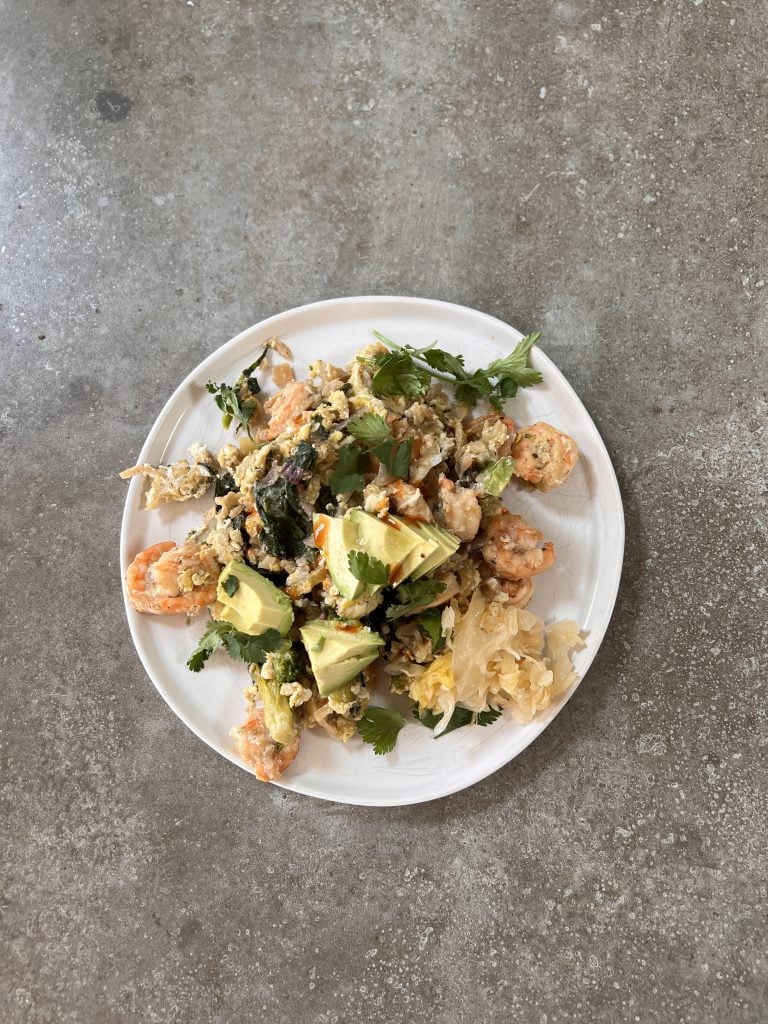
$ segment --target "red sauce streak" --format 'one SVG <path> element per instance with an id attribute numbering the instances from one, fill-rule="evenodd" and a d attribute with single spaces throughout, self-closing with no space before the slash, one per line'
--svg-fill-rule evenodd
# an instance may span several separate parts
<path id="1" fill-rule="evenodd" d="M 313 530 L 313 535 L 316 546 L 323 551 L 327 541 L 327 535 L 328 531 L 327 522 L 323 519 L 318 519 Z"/>

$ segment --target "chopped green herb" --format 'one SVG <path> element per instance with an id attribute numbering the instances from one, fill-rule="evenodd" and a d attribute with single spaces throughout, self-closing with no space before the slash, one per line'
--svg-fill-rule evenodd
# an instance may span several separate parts
<path id="1" fill-rule="evenodd" d="M 234 575 L 230 575 L 223 581 L 222 588 L 229 597 L 233 597 L 240 585 L 240 581 L 238 577 Z"/>
<path id="2" fill-rule="evenodd" d="M 412 437 L 399 443 L 395 441 L 384 418 L 377 414 L 366 413 L 349 421 L 347 429 L 354 437 L 367 447 L 370 452 L 380 460 L 389 474 L 402 478 L 407 478 L 409 471 L 412 446 Z"/>
<path id="3" fill-rule="evenodd" d="M 391 439 L 390 429 L 383 417 L 373 413 L 365 413 L 350 420 L 347 425 L 347 430 L 353 437 L 371 447 Z"/>
<path id="4" fill-rule="evenodd" d="M 252 398 L 242 400 L 235 388 L 224 383 L 218 384 L 210 381 L 205 385 L 208 392 L 214 396 L 214 401 L 222 413 L 222 426 L 227 430 L 234 419 L 243 427 L 250 437 L 250 430 L 249 421 L 256 409 L 257 402 Z"/>
<path id="5" fill-rule="evenodd" d="M 430 609 L 421 614 L 416 621 L 416 625 L 432 640 L 432 654 L 438 654 L 445 646 L 445 638 L 442 633 L 441 611 L 438 608 Z"/>
<path id="6" fill-rule="evenodd" d="M 540 373 L 528 365 L 530 350 L 540 337 L 540 331 L 524 337 L 507 357 L 493 361 L 487 368 L 469 373 L 465 368 L 463 358 L 430 346 L 420 349 L 409 346 L 401 346 L 373 330 L 374 337 L 394 351 L 387 353 L 377 353 L 370 361 L 375 369 L 371 385 L 376 393 L 387 395 L 399 394 L 414 398 L 425 393 L 431 377 L 454 385 L 457 400 L 472 406 L 485 397 L 493 407 L 501 411 L 503 399 L 514 397 L 519 387 L 526 387 L 540 382 L 542 378 Z"/>
<path id="7" fill-rule="evenodd" d="M 251 663 L 263 663 L 269 651 L 276 650 L 283 640 L 282 636 L 277 630 L 271 629 L 258 636 L 254 636 L 239 631 L 230 623 L 218 620 L 210 620 L 195 649 L 187 662 L 188 669 L 199 673 L 212 653 L 223 646 L 231 658 Z"/>
<path id="8" fill-rule="evenodd" d="M 438 739 L 459 728 L 473 723 L 482 726 L 490 725 L 502 715 L 501 709 L 489 708 L 477 714 L 461 706 L 456 706 L 450 719 L 444 730 L 439 734 Z M 443 715 L 428 709 L 423 709 L 416 705 L 413 709 L 414 716 L 424 726 L 433 730 L 443 720 Z"/>
<path id="9" fill-rule="evenodd" d="M 367 468 L 368 460 L 367 454 L 354 444 L 348 444 L 339 448 L 336 466 L 330 480 L 330 487 L 336 495 L 362 490 L 364 483 L 363 474 Z"/>
<path id="10" fill-rule="evenodd" d="M 409 437 L 398 445 L 392 454 L 387 457 L 382 459 L 386 467 L 393 476 L 407 480 L 409 473 L 413 439 Z"/>
<path id="11" fill-rule="evenodd" d="M 377 394 L 386 396 L 393 395 L 403 395 L 410 398 L 418 398 L 426 392 L 430 381 L 430 373 L 417 365 L 407 352 L 397 352 L 393 353 L 380 353 L 372 359 L 377 368 L 372 378 L 372 389 Z"/>
<path id="12" fill-rule="evenodd" d="M 389 709 L 369 705 L 358 723 L 358 732 L 363 741 L 373 746 L 375 754 L 380 755 L 387 754 L 394 749 L 399 732 L 405 724 L 405 720 L 401 714 Z"/>
<path id="13" fill-rule="evenodd" d="M 367 584 L 378 586 L 385 586 L 389 582 L 390 574 L 390 567 L 377 558 L 362 551 L 350 551 L 348 557 L 348 562 L 351 573 L 359 580 Z"/>
<path id="14" fill-rule="evenodd" d="M 432 602 L 445 590 L 445 584 L 439 580 L 426 578 L 399 585 L 396 592 L 397 602 L 389 606 L 386 611 L 386 618 L 390 621 L 405 616 L 413 614 Z"/>
<path id="15" fill-rule="evenodd" d="M 500 708 L 489 708 L 476 714 L 475 723 L 481 726 L 486 726 L 492 724 L 501 716 L 502 712 Z"/>

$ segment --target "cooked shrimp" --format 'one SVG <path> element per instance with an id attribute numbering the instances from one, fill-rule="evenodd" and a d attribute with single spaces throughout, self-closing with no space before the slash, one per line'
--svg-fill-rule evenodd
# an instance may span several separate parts
<path id="1" fill-rule="evenodd" d="M 515 461 L 515 472 L 517 476 L 531 483 L 543 491 L 548 491 L 561 485 L 569 476 L 579 457 L 578 447 L 573 439 L 545 422 L 538 422 L 516 433 L 509 453 Z"/>
<path id="2" fill-rule="evenodd" d="M 266 437 L 271 440 L 277 437 L 312 404 L 313 398 L 312 392 L 305 381 L 290 381 L 280 392 L 265 401 L 264 409 L 271 415 L 266 429 Z"/>
<path id="3" fill-rule="evenodd" d="M 289 766 L 296 757 L 299 747 L 299 735 L 289 745 L 283 746 L 274 741 L 265 727 L 263 711 L 257 709 L 246 722 L 232 730 L 230 734 L 236 741 L 238 752 L 248 766 L 259 779 L 266 782 L 277 779 Z"/>
<path id="4" fill-rule="evenodd" d="M 439 481 L 440 495 L 440 508 L 446 528 L 456 535 L 462 541 L 470 541 L 476 536 L 480 526 L 482 511 L 476 494 L 473 490 L 466 488 L 457 488 L 453 481 L 441 474 Z"/>
<path id="5" fill-rule="evenodd" d="M 534 588 L 534 582 L 531 577 L 522 579 L 499 579 L 499 588 L 506 594 L 509 599 L 509 604 L 516 607 L 524 608 L 529 602 L 533 594 Z"/>
<path id="6" fill-rule="evenodd" d="M 464 422 L 467 438 L 471 440 L 487 437 L 489 440 L 503 438 L 498 447 L 494 446 L 494 454 L 498 457 L 509 455 L 511 444 L 517 432 L 517 424 L 512 418 L 504 416 L 499 413 L 490 413 L 483 416 L 468 420 Z M 503 427 L 506 437 L 501 434 L 497 434 L 495 430 L 491 432 L 490 428 Z"/>
<path id="7" fill-rule="evenodd" d="M 382 492 L 389 499 L 388 504 L 392 506 L 391 510 L 405 517 L 427 522 L 433 522 L 433 517 L 430 509 L 420 489 L 402 480 L 398 479 L 382 487 Z M 390 510 L 385 506 L 384 511 Z"/>
<path id="8" fill-rule="evenodd" d="M 484 531 L 481 552 L 484 559 L 497 575 L 510 580 L 522 580 L 541 573 L 551 566 L 555 560 L 554 546 L 550 541 L 539 547 L 544 536 L 520 516 L 505 512 L 491 518 Z"/>
<path id="9" fill-rule="evenodd" d="M 195 614 L 215 601 L 219 565 L 209 548 L 190 542 L 177 545 L 170 540 L 153 545 L 138 554 L 128 568 L 126 582 L 129 601 L 137 611 L 155 614 Z"/>

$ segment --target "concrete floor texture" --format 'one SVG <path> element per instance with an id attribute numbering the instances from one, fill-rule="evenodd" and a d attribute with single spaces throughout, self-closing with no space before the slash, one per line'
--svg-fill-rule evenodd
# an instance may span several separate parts
<path id="1" fill-rule="evenodd" d="M 759 1024 L 768 1020 L 766 952 L 766 316 L 767 282 L 765 6 L 752 0 L 433 0 L 417 3 L 376 0 L 129 0 L 0 0 L 0 420 L 3 460 L 0 763 L 0 1019 L 11 1024 L 154 1022 L 391 1022 Z M 326 804 L 261 784 L 215 754 L 181 724 L 152 687 L 131 644 L 119 590 L 118 539 L 125 488 L 115 473 L 132 462 L 166 397 L 197 362 L 243 328 L 282 309 L 335 295 L 414 294 L 466 304 L 543 335 L 542 344 L 582 397 L 613 457 L 625 501 L 628 543 L 619 601 L 603 647 L 570 706 L 520 758 L 473 788 L 439 802 L 397 810 Z"/>

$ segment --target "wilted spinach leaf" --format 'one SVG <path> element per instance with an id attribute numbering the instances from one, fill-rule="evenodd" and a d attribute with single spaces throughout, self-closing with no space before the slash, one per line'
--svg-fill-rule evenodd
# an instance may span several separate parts
<path id="1" fill-rule="evenodd" d="M 270 484 L 263 484 L 254 486 L 254 496 L 258 512 L 263 524 L 260 536 L 263 547 L 269 553 L 277 557 L 297 558 L 304 552 L 304 542 L 311 530 L 311 521 L 302 508 L 296 486 L 282 476 Z"/>

